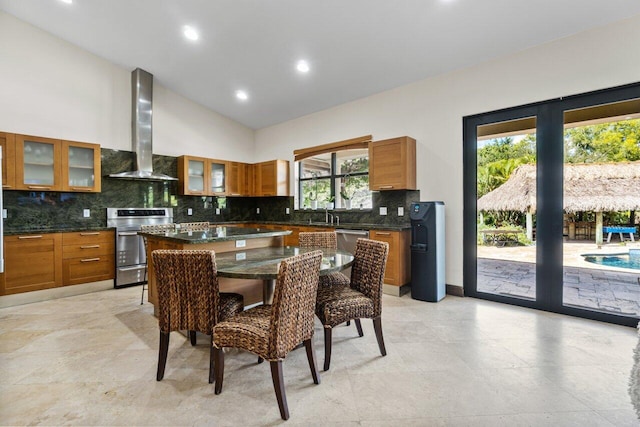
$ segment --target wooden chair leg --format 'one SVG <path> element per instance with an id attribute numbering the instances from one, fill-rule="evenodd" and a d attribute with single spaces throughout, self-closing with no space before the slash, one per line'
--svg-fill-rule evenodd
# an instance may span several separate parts
<path id="1" fill-rule="evenodd" d="M 264 362 L 264 359 L 262 357 L 258 357 L 258 364 L 260 364 Z"/>
<path id="2" fill-rule="evenodd" d="M 189 329 L 188 333 L 190 340 L 191 345 L 194 346 L 196 345 L 196 331 L 190 330 Z"/>
<path id="3" fill-rule="evenodd" d="M 160 331 L 159 351 L 158 360 L 157 377 L 157 381 L 161 381 L 163 379 L 164 375 L 167 358 L 170 334 Z"/>
<path id="4" fill-rule="evenodd" d="M 383 337 L 381 321 L 381 317 L 377 317 L 373 319 L 373 322 L 375 333 L 380 350 L 382 356 L 386 356 L 386 350 Z"/>
<path id="5" fill-rule="evenodd" d="M 317 367 L 315 356 L 315 351 L 313 339 L 312 337 L 311 339 L 305 340 L 304 343 L 306 350 L 308 361 L 311 371 L 313 379 L 315 384 L 320 384 L 320 379 Z"/>
<path id="6" fill-rule="evenodd" d="M 215 387 L 214 391 L 216 395 L 220 394 L 222 389 L 224 372 L 224 353 L 222 348 L 212 347 L 214 354 L 214 361 L 215 383 Z"/>
<path id="7" fill-rule="evenodd" d="M 215 379 L 215 354 L 213 344 L 210 348 L 210 358 L 209 377 L 209 381 L 208 379 L 209 384 L 210 384 L 214 383 Z"/>
<path id="8" fill-rule="evenodd" d="M 289 414 L 285 391 L 284 387 L 284 383 L 282 365 L 282 360 L 278 361 L 271 361 L 270 364 L 273 384 L 280 411 L 281 416 L 283 420 L 289 420 Z"/>
<path id="9" fill-rule="evenodd" d="M 325 349 L 324 368 L 323 366 L 324 371 L 328 371 L 330 366 L 332 346 L 332 329 L 324 327 L 324 341 Z"/>
<path id="10" fill-rule="evenodd" d="M 358 334 L 361 337 L 363 337 L 363 332 L 362 328 L 361 321 L 360 319 L 354 319 L 356 326 Z"/>
<path id="11" fill-rule="evenodd" d="M 349 319 L 346 323 L 346 326 L 350 326 L 350 321 Z"/>

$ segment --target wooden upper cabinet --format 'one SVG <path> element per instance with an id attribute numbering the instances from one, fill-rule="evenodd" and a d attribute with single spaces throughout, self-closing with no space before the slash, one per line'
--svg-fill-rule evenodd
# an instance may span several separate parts
<path id="1" fill-rule="evenodd" d="M 370 190 L 416 190 L 416 141 L 412 138 L 406 136 L 380 141 L 374 141 L 369 143 L 369 185 Z"/>
<path id="2" fill-rule="evenodd" d="M 228 196 L 250 196 L 252 187 L 250 185 L 252 181 L 249 176 L 252 172 L 251 165 L 245 163 L 229 161 L 227 168 L 227 190 Z"/>
<path id="3" fill-rule="evenodd" d="M 15 189 L 15 167 L 16 163 L 15 154 L 15 135 L 11 133 L 0 132 L 0 146 L 2 149 L 2 188 L 6 190 Z"/>
<path id="4" fill-rule="evenodd" d="M 21 135 L 15 135 L 16 157 L 16 164 L 15 173 L 16 189 L 25 190 L 58 191 L 62 190 L 62 170 L 61 153 L 62 149 L 60 140 L 40 137 Z"/>
<path id="5" fill-rule="evenodd" d="M 95 144 L 67 141 L 62 141 L 62 190 L 74 192 L 101 192 L 101 169 L 100 146 Z"/>
<path id="6" fill-rule="evenodd" d="M 178 190 L 180 195 L 208 195 L 210 173 L 209 168 L 209 159 L 190 156 L 180 156 L 178 159 L 178 170 L 179 186 Z"/>
<path id="7" fill-rule="evenodd" d="M 285 160 L 273 160 L 254 164 L 254 175 L 255 179 L 254 188 L 254 195 L 259 196 L 289 196 L 289 162 Z"/>
<path id="8" fill-rule="evenodd" d="M 228 162 L 223 160 L 208 159 L 209 182 L 208 195 L 219 196 L 227 195 L 228 191 L 227 189 L 228 173 Z"/>

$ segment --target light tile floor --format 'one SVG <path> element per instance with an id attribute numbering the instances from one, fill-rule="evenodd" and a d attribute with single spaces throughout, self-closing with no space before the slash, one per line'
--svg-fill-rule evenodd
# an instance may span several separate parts
<path id="1" fill-rule="evenodd" d="M 370 321 L 363 321 L 365 336 L 358 339 L 354 326 L 337 328 L 334 334 L 334 352 L 331 370 L 321 374 L 321 385 L 313 385 L 303 349 L 293 351 L 285 362 L 285 381 L 291 417 L 287 425 L 394 426 L 639 426 L 627 392 L 633 350 L 638 340 L 635 329 L 474 299 L 449 296 L 437 304 L 414 301 L 407 295 L 401 298 L 385 296 L 383 303 L 383 327 L 389 356 L 380 357 Z M 244 426 L 281 424 L 267 363 L 258 365 L 253 354 L 227 352 L 224 391 L 217 397 L 208 381 L 208 340 L 202 337 L 195 348 L 181 335 L 173 332 L 165 377 L 160 383 L 155 381 L 158 339 L 157 323 L 150 304 L 139 306 L 139 287 L 105 291 L 0 310 L 0 425 L 127 425 Z M 322 365 L 322 329 L 316 324 L 317 361 Z"/>

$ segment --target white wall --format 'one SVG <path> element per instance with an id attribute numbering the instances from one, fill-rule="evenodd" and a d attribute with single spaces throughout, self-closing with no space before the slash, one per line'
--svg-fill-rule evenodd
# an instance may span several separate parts
<path id="1" fill-rule="evenodd" d="M 291 159 L 294 149 L 370 134 L 377 140 L 408 134 L 417 139 L 418 187 L 421 191 L 421 200 L 443 200 L 446 205 L 447 266 L 446 271 L 446 283 L 462 287 L 463 219 L 462 123 L 465 116 L 523 104 L 640 81 L 640 15 L 627 20 L 579 34 L 473 67 L 422 81 L 257 131 L 256 136 L 256 161 L 275 157 Z"/>
<path id="2" fill-rule="evenodd" d="M 0 130 L 11 132 L 97 143 L 112 149 L 131 150 L 131 117 L 130 70 L 120 67 L 0 11 Z M 154 81 L 154 108 L 153 153 L 174 156 L 186 154 L 246 161 L 254 158 L 254 131 L 246 127 L 164 88 L 159 81 Z"/>

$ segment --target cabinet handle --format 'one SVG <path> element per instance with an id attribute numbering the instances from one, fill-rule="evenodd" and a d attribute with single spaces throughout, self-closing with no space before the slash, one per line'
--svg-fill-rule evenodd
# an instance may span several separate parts
<path id="1" fill-rule="evenodd" d="M 84 246 L 80 246 L 81 249 L 87 249 L 100 248 L 100 245 L 86 245 Z"/>
<path id="2" fill-rule="evenodd" d="M 201 191 L 192 191 L 190 190 L 188 194 L 203 194 L 203 192 Z"/>
<path id="3" fill-rule="evenodd" d="M 53 187 L 49 186 L 28 186 L 29 189 L 35 189 L 33 190 L 44 189 L 50 189 Z"/>
<path id="4" fill-rule="evenodd" d="M 84 262 L 93 262 L 100 261 L 100 258 L 90 258 L 88 259 L 82 259 L 79 261 Z"/>
<path id="5" fill-rule="evenodd" d="M 101 233 L 99 232 L 81 232 L 80 235 L 83 236 L 93 236 L 98 235 Z"/>
<path id="6" fill-rule="evenodd" d="M 2 187 L 5 188 L 12 188 L 12 186 L 7 184 L 3 184 Z"/>
<path id="7" fill-rule="evenodd" d="M 386 185 L 382 186 L 379 186 L 380 189 L 392 189 L 395 187 L 392 185 Z"/>
<path id="8" fill-rule="evenodd" d="M 389 236 L 392 234 L 389 232 L 375 232 L 376 235 L 381 236 Z"/>
<path id="9" fill-rule="evenodd" d="M 42 235 L 33 235 L 29 236 L 18 236 L 18 239 L 39 239 L 43 237 Z"/>
<path id="10" fill-rule="evenodd" d="M 238 193 L 231 193 L 230 196 L 239 196 L 242 194 Z"/>
<path id="11" fill-rule="evenodd" d="M 71 190 L 74 191 L 91 191 L 91 188 L 89 187 L 71 187 Z"/>

